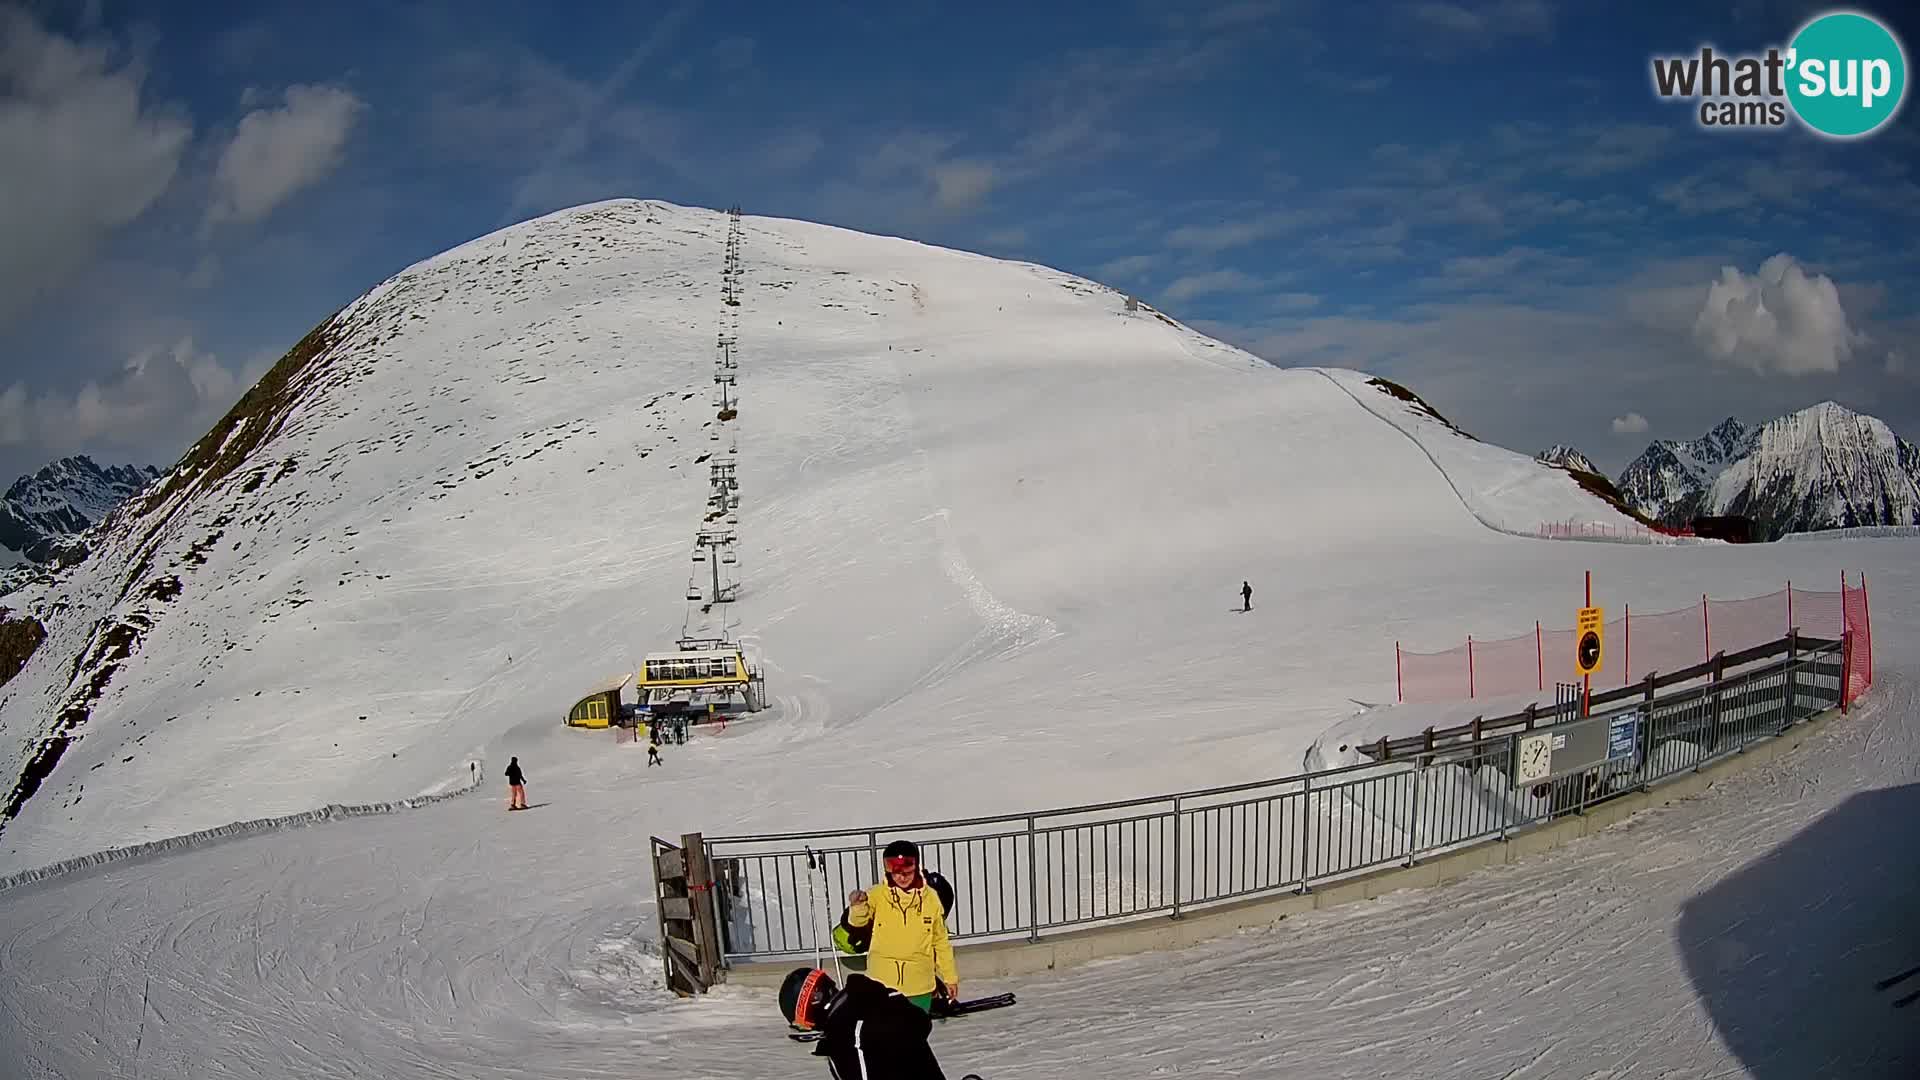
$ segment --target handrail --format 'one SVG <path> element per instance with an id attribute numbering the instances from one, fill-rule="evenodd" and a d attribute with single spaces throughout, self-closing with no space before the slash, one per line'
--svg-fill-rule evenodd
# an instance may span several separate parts
<path id="1" fill-rule="evenodd" d="M 1031 818 L 1060 817 L 1231 794 L 1268 787 L 1318 781 L 1364 770 L 1374 770 L 1393 761 L 1374 760 L 1332 768 L 1226 785 L 1050 809 L 1014 812 L 1000 815 L 780 833 L 707 836 L 707 844 L 733 844 L 801 841 L 864 836 L 870 834 L 919 832 L 1026 821 Z M 1799 658 L 1840 648 L 1838 641 L 1790 636 L 1731 655 L 1723 663 L 1723 668 L 1738 658 L 1764 658 L 1787 652 L 1791 641 L 1799 646 Z M 1528 717 L 1524 712 L 1481 724 L 1482 740 L 1504 736 Z M 1712 673 L 1712 662 L 1664 676 L 1656 685 L 1664 687 Z M 1427 750 L 1425 733 L 1387 742 L 1390 749 L 1403 748 L 1413 754 L 1425 755 L 1441 749 Z M 1721 684 L 1724 691 L 1783 667 L 1784 662 L 1743 672 Z M 1472 723 L 1432 734 L 1436 740 L 1473 735 Z M 1632 696 L 1644 693 L 1645 681 L 1628 688 Z M 1492 723 L 1507 723 L 1507 728 L 1494 729 Z"/>

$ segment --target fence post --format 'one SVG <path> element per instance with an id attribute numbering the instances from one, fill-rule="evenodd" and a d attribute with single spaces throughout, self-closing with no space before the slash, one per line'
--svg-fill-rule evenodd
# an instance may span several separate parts
<path id="1" fill-rule="evenodd" d="M 1536 620 L 1536 648 L 1537 670 L 1537 690 L 1544 691 L 1544 668 L 1542 634 L 1540 621 Z"/>
<path id="2" fill-rule="evenodd" d="M 1516 736 L 1510 732 L 1502 737 L 1505 747 L 1501 755 L 1501 761 L 1506 765 L 1506 774 L 1511 785 L 1516 771 L 1514 753 Z M 1512 800 L 1504 793 L 1498 801 L 1501 808 L 1500 829 L 1500 839 L 1503 843 L 1507 841 L 1512 818 Z M 1531 718 L 1529 714 L 1529 727 L 1531 727 Z M 1532 706 L 1528 706 L 1530 714 Z"/>
<path id="3" fill-rule="evenodd" d="M 1786 594 L 1787 624 L 1790 634 L 1794 631 L 1792 587 L 1790 578 L 1787 582 Z"/>
<path id="4" fill-rule="evenodd" d="M 1798 645 L 1797 627 L 1790 627 L 1787 634 L 1787 653 L 1785 719 L 1779 726 L 1781 731 L 1797 723 Z"/>
<path id="5" fill-rule="evenodd" d="M 1305 894 L 1310 891 L 1309 883 L 1309 854 L 1311 850 L 1311 832 L 1310 828 L 1312 801 L 1311 773 L 1303 775 L 1303 810 L 1301 816 L 1299 878 L 1298 893 Z"/>
<path id="6" fill-rule="evenodd" d="M 1396 685 L 1397 701 L 1404 703 L 1404 688 L 1402 671 L 1401 648 L 1400 642 L 1396 641 L 1395 646 L 1396 670 Z"/>
<path id="7" fill-rule="evenodd" d="M 1473 640 L 1470 634 L 1467 639 L 1467 656 L 1469 663 L 1469 696 L 1470 700 L 1474 698 L 1475 692 Z"/>
<path id="8" fill-rule="evenodd" d="M 1409 867 L 1414 866 L 1419 848 L 1419 783 L 1426 759 L 1422 756 L 1416 756 L 1413 770 L 1408 774 L 1412 783 L 1412 791 L 1410 801 L 1408 829 L 1408 848 L 1405 865 Z M 1430 742 L 1432 729 L 1428 728 Z"/>
<path id="9" fill-rule="evenodd" d="M 1624 604 L 1624 657 L 1622 666 L 1623 678 L 1623 687 L 1631 684 L 1631 615 L 1630 604 Z"/>
<path id="10" fill-rule="evenodd" d="M 870 865 L 871 881 L 882 881 L 887 880 L 881 873 L 879 857 L 880 848 L 877 843 L 877 833 L 870 830 L 866 835 Z"/>
<path id="11" fill-rule="evenodd" d="M 1174 857 L 1174 874 L 1172 918 L 1178 919 L 1181 914 L 1181 892 L 1183 879 L 1181 797 L 1175 796 L 1173 802 Z"/>
<path id="12" fill-rule="evenodd" d="M 1708 739 L 1708 751 L 1716 750 L 1721 738 L 1721 716 L 1722 708 L 1721 687 L 1724 663 L 1724 652 L 1711 656 L 1711 670 L 1709 690 L 1709 713 L 1711 729 Z"/>
<path id="13" fill-rule="evenodd" d="M 1852 632 L 1849 630 L 1842 633 L 1842 666 L 1840 695 L 1842 715 L 1846 715 L 1849 711 L 1852 682 L 1852 655 L 1853 647 Z"/>
<path id="14" fill-rule="evenodd" d="M 1039 923 L 1037 881 L 1037 836 L 1034 817 L 1030 814 L 1027 818 L 1027 834 L 1029 858 L 1028 884 L 1029 888 L 1029 942 L 1039 941 Z"/>
<path id="15" fill-rule="evenodd" d="M 1702 601 L 1703 633 L 1705 648 L 1705 658 L 1711 662 L 1713 655 L 1711 640 L 1709 611 L 1707 594 L 1703 593 Z"/>

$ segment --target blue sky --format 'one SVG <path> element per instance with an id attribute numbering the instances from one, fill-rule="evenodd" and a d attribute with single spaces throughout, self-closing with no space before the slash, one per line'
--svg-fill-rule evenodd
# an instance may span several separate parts
<path id="1" fill-rule="evenodd" d="M 1077 4 L 597 3 L 560 8 L 476 3 L 0 3 L 0 221 L 11 241 L 0 260 L 0 480 L 70 452 L 168 465 L 284 350 L 329 313 L 403 266 L 516 220 L 602 197 L 635 196 L 816 220 L 1055 266 L 1112 284 L 1276 363 L 1355 366 L 1402 380 L 1475 435 L 1526 451 L 1569 441 L 1613 472 L 1655 437 L 1694 437 L 1728 414 L 1760 420 L 1831 397 L 1920 436 L 1920 108 L 1854 144 L 1823 140 L 1803 130 L 1702 131 L 1687 104 L 1656 101 L 1647 68 L 1651 54 L 1775 46 L 1824 5 L 1768 1 L 1620 6 L 1533 0 L 1326 5 L 1284 0 Z M 1891 6 L 1865 9 L 1920 43 L 1920 19 Z M 1757 295 L 1771 317 L 1741 316 Z"/>

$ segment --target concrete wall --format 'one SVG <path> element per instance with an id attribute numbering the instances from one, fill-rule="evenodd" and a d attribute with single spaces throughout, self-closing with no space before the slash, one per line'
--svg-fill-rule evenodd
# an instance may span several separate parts
<path id="1" fill-rule="evenodd" d="M 1651 791 L 1623 795 L 1587 811 L 1455 851 L 1426 858 L 1410 867 L 1394 867 L 1316 887 L 1305 895 L 1289 893 L 1184 911 L 1180 917 L 1158 916 L 1121 924 L 1046 934 L 1037 942 L 1022 940 L 956 945 L 956 960 L 963 981 L 1023 975 L 1069 967 L 1106 957 L 1180 948 L 1246 930 L 1274 927 L 1292 915 L 1360 902 L 1404 889 L 1430 887 L 1459 880 L 1484 867 L 1511 863 L 1564 846 L 1579 837 L 1600 832 L 1640 812 L 1701 794 L 1715 783 L 1792 752 L 1842 714 L 1833 708 L 1775 738 L 1756 743 L 1739 753 L 1670 780 Z M 789 971 L 809 961 L 798 959 L 778 962 L 743 964 L 725 970 L 725 983 L 776 989 Z"/>

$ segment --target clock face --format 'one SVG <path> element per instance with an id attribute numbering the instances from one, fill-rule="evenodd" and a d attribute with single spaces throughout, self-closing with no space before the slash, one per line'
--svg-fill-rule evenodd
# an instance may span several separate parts
<path id="1" fill-rule="evenodd" d="M 1523 737 L 1518 743 L 1515 784 L 1529 784 L 1543 779 L 1550 773 L 1551 745 L 1551 735 L 1543 733 Z"/>

